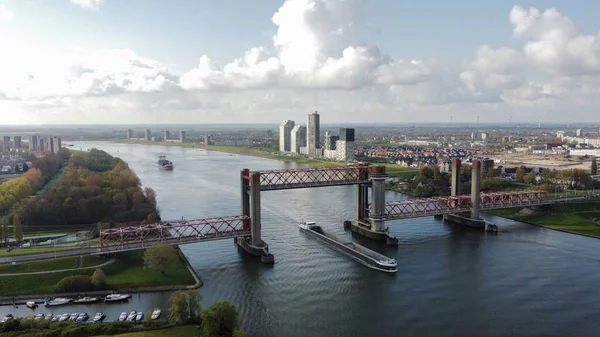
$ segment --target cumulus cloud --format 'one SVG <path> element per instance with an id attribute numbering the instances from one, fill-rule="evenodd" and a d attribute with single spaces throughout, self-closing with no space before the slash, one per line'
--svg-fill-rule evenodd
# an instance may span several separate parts
<path id="1" fill-rule="evenodd" d="M 9 20 L 13 17 L 13 12 L 8 9 L 5 5 L 1 4 L 0 5 L 0 24 Z"/>
<path id="2" fill-rule="evenodd" d="M 315 108 L 326 111 L 333 118 L 358 121 L 379 116 L 384 119 L 405 120 L 411 116 L 422 118 L 418 111 L 427 111 L 428 116 L 441 116 L 452 111 L 460 113 L 500 112 L 504 109 L 517 109 L 521 112 L 538 109 L 598 108 L 600 93 L 600 36 L 582 33 L 569 19 L 553 8 L 544 10 L 515 6 L 507 12 L 513 36 L 523 43 L 521 47 L 481 45 L 464 63 L 453 64 L 434 58 L 420 60 L 384 54 L 378 47 L 362 40 L 361 35 L 365 28 L 366 0 L 286 0 L 270 19 L 276 28 L 271 45 L 254 47 L 230 62 L 220 63 L 205 55 L 200 56 L 196 67 L 177 75 L 159 62 L 142 57 L 130 50 L 90 50 L 76 49 L 60 52 L 36 52 L 10 47 L 8 53 L 0 53 L 0 100 L 22 101 L 24 111 L 52 111 L 56 116 L 72 110 L 83 116 L 93 110 L 108 117 L 114 115 L 113 110 L 129 111 L 127 122 L 134 122 L 148 114 L 178 122 L 186 119 L 201 122 L 210 116 L 220 116 L 222 121 L 265 121 L 280 120 L 275 114 L 303 114 Z M 77 5 L 97 9 L 104 0 L 70 0 Z M 0 5 L 0 21 L 10 11 Z"/>
<path id="3" fill-rule="evenodd" d="M 104 0 L 70 0 L 71 3 L 78 6 L 85 8 L 94 9 L 98 9 L 104 2 Z"/>

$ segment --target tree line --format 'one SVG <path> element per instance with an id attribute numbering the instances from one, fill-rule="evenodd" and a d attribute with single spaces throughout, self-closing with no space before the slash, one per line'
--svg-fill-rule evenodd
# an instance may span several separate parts
<path id="1" fill-rule="evenodd" d="M 49 154 L 41 158 L 34 158 L 32 167 L 20 177 L 11 180 L 0 185 L 0 211 L 2 216 L 0 230 L 2 242 L 7 242 L 12 226 L 13 236 L 22 238 L 22 228 L 45 228 L 50 229 L 54 226 L 93 224 L 100 222 L 112 224 L 126 222 L 158 222 L 160 218 L 156 205 L 156 193 L 150 188 L 142 189 L 139 179 L 124 161 L 98 149 L 93 149 L 88 152 L 78 152 L 71 156 L 68 150 L 62 149 L 56 154 Z M 62 169 L 61 173 L 54 180 L 50 181 Z M 37 192 L 41 192 L 36 196 L 30 196 Z"/>

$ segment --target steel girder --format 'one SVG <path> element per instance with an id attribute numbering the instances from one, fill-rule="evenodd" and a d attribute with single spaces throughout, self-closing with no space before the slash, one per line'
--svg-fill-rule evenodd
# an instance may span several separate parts
<path id="1" fill-rule="evenodd" d="M 437 215 L 466 212 L 470 210 L 472 204 L 470 195 L 462 195 L 454 197 L 437 197 L 425 199 L 415 199 L 389 202 L 385 203 L 386 220 L 395 220 Z M 488 209 L 507 208 L 546 204 L 551 203 L 547 192 L 543 191 L 519 191 L 515 192 L 485 193 L 480 195 L 480 205 L 481 209 Z M 369 203 L 369 215 L 371 211 L 371 206 Z"/>
<path id="2" fill-rule="evenodd" d="M 260 182 L 261 190 L 276 190 L 300 188 L 320 187 L 369 183 L 369 179 L 368 166 L 352 166 L 328 168 L 287 169 L 283 170 L 276 170 L 254 171 L 254 173 L 260 173 Z"/>
<path id="3" fill-rule="evenodd" d="M 107 229 L 100 231 L 100 248 L 102 252 L 122 251 L 131 250 L 142 249 L 155 244 L 171 244 L 171 245 L 194 242 L 205 241 L 209 241 L 250 235 L 250 231 L 243 228 L 243 221 L 249 218 L 248 216 L 233 216 L 229 217 L 221 217 L 204 219 L 169 222 L 163 222 L 154 224 L 130 226 Z"/>

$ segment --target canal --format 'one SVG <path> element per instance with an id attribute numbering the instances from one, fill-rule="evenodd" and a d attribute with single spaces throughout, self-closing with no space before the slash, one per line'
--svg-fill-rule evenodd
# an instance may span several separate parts
<path id="1" fill-rule="evenodd" d="M 238 251 L 232 240 L 183 245 L 182 250 L 204 282 L 201 292 L 204 306 L 219 300 L 228 300 L 240 308 L 240 325 L 254 336 L 495 336 L 596 336 L 600 330 L 600 321 L 597 317 L 600 294 L 597 290 L 600 280 L 600 240 L 553 231 L 500 218 L 488 217 L 501 228 L 496 236 L 447 224 L 432 217 L 390 222 L 390 232 L 401 240 L 398 248 L 356 240 L 398 261 L 398 274 L 390 275 L 367 268 L 331 250 L 298 231 L 297 221 L 314 221 L 337 234 L 351 236 L 343 230 L 342 221 L 353 218 L 353 187 L 337 187 L 268 192 L 262 193 L 263 237 L 277 260 L 273 266 L 264 265 Z M 76 142 L 74 149 L 99 148 L 124 159 L 139 176 L 143 184 L 155 190 L 163 219 L 189 219 L 240 214 L 239 171 L 244 167 L 252 170 L 293 168 L 299 165 L 265 159 L 185 148 L 97 142 Z M 169 293 L 137 295 L 127 304 L 62 307 L 59 312 L 104 311 L 112 321 L 123 311 L 140 310 L 147 311 L 159 305 L 166 313 Z M 156 159 L 163 152 L 176 166 L 173 172 L 157 170 Z M 19 316 L 28 313 L 27 309 L 4 307 L 1 314 L 13 311 Z M 388 193 L 387 200 L 404 198 L 394 193 Z"/>

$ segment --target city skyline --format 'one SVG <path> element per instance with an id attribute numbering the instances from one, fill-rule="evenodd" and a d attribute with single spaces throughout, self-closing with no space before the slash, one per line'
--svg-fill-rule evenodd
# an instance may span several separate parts
<path id="1" fill-rule="evenodd" d="M 129 4 L 108 0 L 78 0 L 26 1 L 6 0 L 0 6 L 0 39 L 5 51 L 0 57 L 0 114 L 5 124 L 101 124 L 172 123 L 275 122 L 287 118 L 297 120 L 316 109 L 341 123 L 415 123 L 432 121 L 464 123 L 478 119 L 483 123 L 513 122 L 550 123 L 577 121 L 598 122 L 600 67 L 598 25 L 592 13 L 600 11 L 600 5 L 576 2 L 553 8 L 553 2 L 540 0 L 530 4 L 503 1 L 485 6 L 471 0 L 445 7 L 447 16 L 432 13 L 429 5 L 353 0 L 290 0 L 255 5 L 237 4 L 240 13 L 232 13 L 225 4 L 179 0 L 175 6 L 132 0 Z M 137 18 L 126 21 L 132 7 L 140 10 Z M 458 14 L 470 18 L 457 24 Z M 223 22 L 240 22 L 236 27 Z M 160 21 L 157 12 L 167 16 Z"/>

